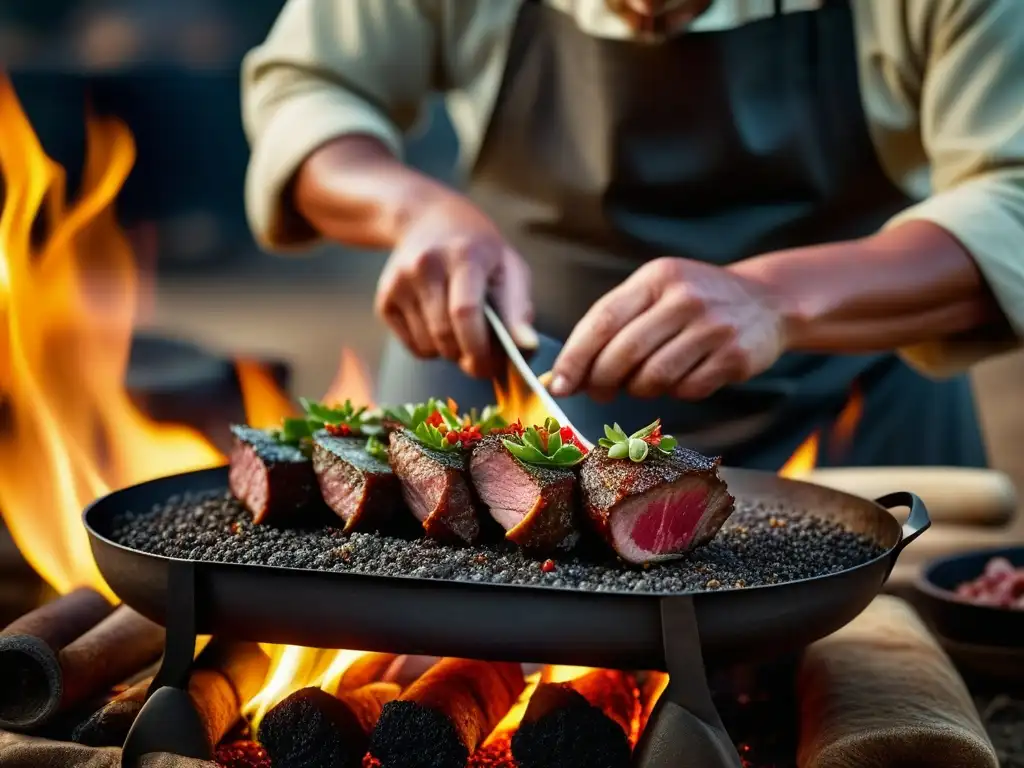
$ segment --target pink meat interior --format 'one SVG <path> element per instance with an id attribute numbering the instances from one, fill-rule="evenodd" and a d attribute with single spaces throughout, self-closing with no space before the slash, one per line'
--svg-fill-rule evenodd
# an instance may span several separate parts
<path id="1" fill-rule="evenodd" d="M 259 523 L 268 506 L 270 488 L 267 470 L 254 448 L 248 445 L 236 444 L 230 457 L 229 487 L 233 495 L 241 501 L 255 516 L 255 522 Z"/>
<path id="2" fill-rule="evenodd" d="M 510 530 L 517 526 L 534 507 L 538 499 L 538 490 L 533 481 L 514 458 L 504 452 L 495 451 L 473 457 L 471 469 L 473 482 L 480 498 L 489 509 L 492 517 L 506 530 Z"/>
<path id="3" fill-rule="evenodd" d="M 427 520 L 440 504 L 444 496 L 449 482 L 445 472 L 440 470 L 431 460 L 421 455 L 415 446 L 410 445 L 409 441 L 401 440 L 392 449 L 391 456 L 394 471 L 402 478 L 402 493 L 406 503 L 417 519 L 421 522 Z"/>
<path id="4" fill-rule="evenodd" d="M 686 478 L 675 483 L 658 487 L 644 494 L 627 498 L 618 504 L 611 513 L 610 524 L 615 550 L 628 562 L 641 563 L 670 559 L 688 550 L 693 544 L 706 542 L 717 532 L 731 510 L 730 498 L 723 485 L 711 485 L 699 478 Z"/>
<path id="5" fill-rule="evenodd" d="M 327 505 L 346 522 L 356 515 L 363 503 L 366 490 L 366 483 L 362 473 L 351 469 L 343 462 L 335 462 L 325 467 L 321 468 L 319 474 L 319 482 L 322 496 Z"/>

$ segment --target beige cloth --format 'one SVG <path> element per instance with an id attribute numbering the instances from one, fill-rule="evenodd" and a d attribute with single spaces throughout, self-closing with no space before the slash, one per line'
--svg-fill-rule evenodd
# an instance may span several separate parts
<path id="1" fill-rule="evenodd" d="M 906 602 L 890 596 L 880 596 L 850 625 L 809 647 L 798 675 L 801 709 L 798 767 L 804 768 L 998 768 L 998 760 L 965 684 L 940 646 Z"/>
<path id="2" fill-rule="evenodd" d="M 120 768 L 120 748 L 93 748 L 71 743 L 53 741 L 0 732 L 0 768 Z M 163 754 L 153 754 L 143 757 L 142 768 L 217 768 L 215 763 Z"/>
<path id="3" fill-rule="evenodd" d="M 308 154 L 330 139 L 347 134 L 370 134 L 400 153 L 403 133 L 414 128 L 430 93 L 443 91 L 467 167 L 479 150 L 504 71 L 511 32 L 522 0 L 288 0 L 266 41 L 247 56 L 243 69 L 243 116 L 252 151 L 246 188 L 247 210 L 258 241 L 273 249 L 295 248 L 313 242 L 317 235 L 294 211 L 287 192 L 291 178 Z M 1024 90 L 1024 2 L 1020 0 L 852 0 L 863 106 L 879 161 L 890 178 L 918 203 L 897 216 L 890 225 L 913 219 L 932 221 L 955 235 L 971 252 L 1019 337 L 1024 337 Z M 907 360 L 929 374 L 948 374 L 1021 343 L 998 326 L 902 350 Z M 627 39 L 633 34 L 626 22 L 608 9 L 607 0 L 544 0 L 594 36 Z M 773 0 L 715 0 L 706 14 L 680 33 L 702 34 L 752 23 L 772 14 Z M 813 12 L 822 0 L 782 0 L 786 13 Z M 579 72 L 552 73 L 564 77 L 585 76 L 588 64 L 582 61 Z"/>

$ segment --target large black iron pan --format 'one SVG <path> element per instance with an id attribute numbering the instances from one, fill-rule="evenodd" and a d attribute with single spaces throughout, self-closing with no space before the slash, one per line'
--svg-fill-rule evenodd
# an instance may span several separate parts
<path id="1" fill-rule="evenodd" d="M 868 563 L 834 574 L 785 584 L 679 596 L 605 592 L 326 572 L 279 567 L 201 562 L 191 565 L 188 581 L 194 580 L 195 629 L 201 634 L 218 634 L 248 640 L 308 646 L 618 668 L 665 668 L 663 613 L 666 601 L 692 598 L 705 662 L 722 662 L 772 657 L 796 650 L 850 622 L 877 595 L 903 548 L 930 526 L 929 514 L 917 496 L 898 492 L 873 502 L 833 490 L 753 471 L 729 469 L 722 472 L 734 496 L 784 504 L 786 509 L 827 518 L 874 539 L 886 552 Z M 155 480 L 116 492 L 95 502 L 83 515 L 96 561 L 107 583 L 124 602 L 156 622 L 172 624 L 175 600 L 168 583 L 182 562 L 126 548 L 110 540 L 112 517 L 127 510 L 144 512 L 178 494 L 227 489 L 225 467 Z M 887 509 L 911 507 L 907 524 L 901 525 Z"/>

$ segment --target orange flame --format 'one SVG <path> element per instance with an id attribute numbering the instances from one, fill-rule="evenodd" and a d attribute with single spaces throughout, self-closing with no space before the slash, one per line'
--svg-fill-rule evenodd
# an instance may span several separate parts
<path id="1" fill-rule="evenodd" d="M 851 442 L 863 412 L 863 396 L 859 388 L 854 386 L 847 402 L 831 428 L 831 452 L 834 457 L 841 457 Z M 817 429 L 797 448 L 778 473 L 780 477 L 797 478 L 808 474 L 817 466 L 821 437 Z"/>
<path id="2" fill-rule="evenodd" d="M 340 404 L 350 399 L 357 406 L 373 407 L 373 389 L 369 372 L 365 364 L 355 352 L 347 348 L 343 348 L 337 372 L 322 401 L 329 404 Z"/>
<path id="3" fill-rule="evenodd" d="M 269 370 L 260 362 L 245 359 L 236 361 L 236 371 L 241 389 L 247 425 L 261 429 L 279 427 L 283 418 L 296 415 L 298 409 L 288 396 L 279 389 Z"/>
<path id="4" fill-rule="evenodd" d="M 128 128 L 116 119 L 90 117 L 87 126 L 87 154 L 81 193 L 71 205 L 65 199 L 65 171 L 45 154 L 7 78 L 0 78 L 0 165 L 6 189 L 0 225 L 0 505 L 17 546 L 41 576 L 62 594 L 80 585 L 94 586 L 113 598 L 93 562 L 80 516 L 84 505 L 113 489 L 163 475 L 216 465 L 223 458 L 202 436 L 188 428 L 155 424 L 132 406 L 124 382 L 137 306 L 139 281 L 131 248 L 115 220 L 114 201 L 134 163 L 135 146 Z"/>
<path id="5" fill-rule="evenodd" d="M 495 394 L 495 402 L 503 417 L 510 422 L 520 419 L 524 426 L 537 425 L 543 424 L 549 415 L 538 396 L 532 392 L 524 380 L 520 377 L 513 364 L 508 362 L 507 389 L 496 379 L 492 382 Z"/>

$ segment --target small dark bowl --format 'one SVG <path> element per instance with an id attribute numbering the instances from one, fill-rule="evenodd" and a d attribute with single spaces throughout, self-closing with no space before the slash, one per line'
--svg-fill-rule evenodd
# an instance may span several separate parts
<path id="1" fill-rule="evenodd" d="M 960 584 L 973 580 L 982 574 L 986 565 L 992 558 L 1001 557 L 1007 559 L 1016 567 L 1024 567 L 1024 546 L 968 552 L 935 560 L 925 566 L 914 585 L 917 595 L 915 603 L 925 619 L 940 636 L 957 644 L 1024 650 L 1024 610 L 978 605 L 956 595 L 955 590 Z"/>

